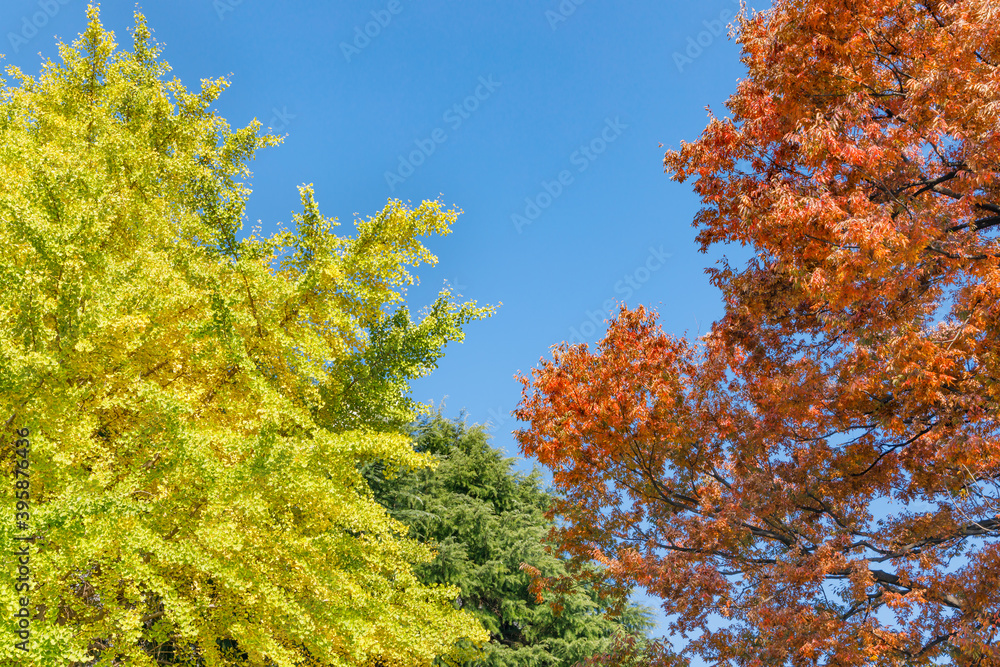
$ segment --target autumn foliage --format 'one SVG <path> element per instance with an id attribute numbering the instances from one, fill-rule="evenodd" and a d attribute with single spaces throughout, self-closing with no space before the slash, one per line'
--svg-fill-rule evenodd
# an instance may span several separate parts
<path id="1" fill-rule="evenodd" d="M 665 335 L 645 309 L 623 310 L 596 348 L 562 346 L 523 382 L 521 446 L 552 469 L 556 486 L 566 495 L 555 511 L 566 522 L 556 537 L 579 560 L 595 559 L 607 565 L 612 584 L 641 583 L 660 596 L 677 632 L 704 631 L 688 651 L 724 665 L 837 665 L 1000 664 L 1000 432 L 997 421 L 1000 399 L 1000 90 L 1000 6 L 993 0 L 930 2 L 777 0 L 769 12 L 742 16 L 737 31 L 748 73 L 728 102 L 730 118 L 711 117 L 700 139 L 666 155 L 665 167 L 676 181 L 691 180 L 704 205 L 695 221 L 702 250 L 723 242 L 748 245 L 756 255 L 742 268 L 724 262 L 708 272 L 725 299 L 725 316 L 696 342 Z"/>
<path id="2" fill-rule="evenodd" d="M 358 467 L 375 460 L 403 470 L 432 464 L 430 457 L 414 452 L 404 427 L 423 409 L 409 397 L 409 381 L 433 371 L 446 343 L 463 339 L 463 327 L 492 310 L 455 301 L 447 289 L 414 321 L 403 297 L 417 267 L 437 262 L 423 240 L 448 233 L 458 213 L 430 200 L 413 208 L 396 200 L 338 234 L 338 220 L 322 215 L 309 185 L 300 188 L 302 211 L 272 235 L 242 231 L 249 196 L 250 162 L 257 150 L 279 142 L 256 122 L 235 130 L 212 109 L 228 82 L 205 79 L 197 92 L 174 80 L 143 17 L 137 12 L 131 51 L 121 50 L 91 5 L 87 30 L 33 77 L 12 67 L 0 85 L 0 418 L 9 444 L 13 430 L 30 434 L 30 472 L 0 487 L 0 501 L 11 519 L 17 488 L 20 517 L 0 523 L 0 541 L 6 554 L 25 547 L 26 586 L 9 558 L 0 573 L 0 665 L 7 667 L 234 665 L 261 667 L 430 665 L 440 656 L 461 657 L 456 642 L 479 643 L 489 638 L 474 616 L 454 607 L 458 588 L 421 583 L 412 568 L 434 557 L 376 502 Z M 0 463 L 13 472 L 16 449 L 5 446 Z"/>

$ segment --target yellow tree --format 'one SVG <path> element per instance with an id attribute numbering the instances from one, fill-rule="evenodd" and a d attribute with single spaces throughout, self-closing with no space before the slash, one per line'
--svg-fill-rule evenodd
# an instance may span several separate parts
<path id="1" fill-rule="evenodd" d="M 448 232 L 457 213 L 429 200 L 414 209 L 394 200 L 373 217 L 357 221 L 353 236 L 337 236 L 335 220 L 321 216 L 310 187 L 301 188 L 303 209 L 293 227 L 264 238 L 258 230 L 241 239 L 249 161 L 257 149 L 278 143 L 256 123 L 235 131 L 209 108 L 228 83 L 206 80 L 197 93 L 172 80 L 142 16 L 137 13 L 133 52 L 120 51 L 91 6 L 88 29 L 35 78 L 10 68 L 0 101 L 0 422 L 5 425 L 4 469 L 19 474 L 0 490 L 5 514 L 18 508 L 20 522 L 0 524 L 4 552 L 26 551 L 29 575 L 17 591 L 17 564 L 0 572 L 0 665 L 132 664 L 275 665 L 428 664 L 458 643 L 487 639 L 478 622 L 453 606 L 456 588 L 420 584 L 410 567 L 432 556 L 375 502 L 357 467 L 374 458 L 402 468 L 427 465 L 430 458 L 415 453 L 400 429 L 422 409 L 408 397 L 408 380 L 431 371 L 448 341 L 462 339 L 462 326 L 491 312 L 472 303 L 456 304 L 447 290 L 414 322 L 402 302 L 411 267 L 436 261 L 419 238 Z"/>

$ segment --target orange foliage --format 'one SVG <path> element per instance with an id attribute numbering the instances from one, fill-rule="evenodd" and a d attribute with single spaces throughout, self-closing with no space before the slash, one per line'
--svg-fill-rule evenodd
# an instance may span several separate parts
<path id="1" fill-rule="evenodd" d="M 729 665 L 837 665 L 1000 664 L 1000 184 L 1000 6 L 996 1 L 776 0 L 770 12 L 740 18 L 739 33 L 748 74 L 727 104 L 732 118 L 712 118 L 700 139 L 666 155 L 665 166 L 677 181 L 691 179 L 704 204 L 695 221 L 702 248 L 736 241 L 756 249 L 756 257 L 740 269 L 726 263 L 708 273 L 725 298 L 726 315 L 697 343 L 664 335 L 646 310 L 623 310 L 596 348 L 563 345 L 527 379 L 518 416 L 530 426 L 517 434 L 523 450 L 550 468 L 564 497 L 553 512 L 564 520 L 554 536 L 577 559 L 603 562 L 612 585 L 641 584 L 660 596 L 676 631 L 705 630 L 689 652 Z"/>

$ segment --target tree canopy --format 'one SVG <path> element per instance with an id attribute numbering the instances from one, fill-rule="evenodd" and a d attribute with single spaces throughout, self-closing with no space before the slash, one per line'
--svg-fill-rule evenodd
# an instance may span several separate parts
<path id="1" fill-rule="evenodd" d="M 523 380 L 521 447 L 554 471 L 562 545 L 582 558 L 597 556 L 620 585 L 642 584 L 659 595 L 676 631 L 703 631 L 687 650 L 720 665 L 988 665 L 1000 661 L 1000 381 L 1000 239 L 1000 48 L 996 3 L 989 0 L 914 2 L 775 0 L 770 11 L 742 14 L 737 30 L 747 74 L 727 103 L 730 118 L 711 117 L 700 139 L 665 154 L 665 167 L 676 181 L 691 179 L 704 205 L 695 220 L 702 249 L 739 242 L 756 254 L 743 268 L 725 262 L 708 272 L 724 298 L 725 314 L 699 342 L 664 334 L 646 309 L 623 310 L 596 348 L 564 345 Z"/>
<path id="2" fill-rule="evenodd" d="M 433 456 L 438 465 L 387 478 L 379 465 L 370 465 L 367 473 L 376 498 L 389 509 L 392 517 L 409 526 L 412 537 L 433 546 L 437 553 L 434 559 L 415 568 L 418 577 L 426 584 L 457 586 L 461 592 L 459 606 L 477 617 L 492 637 L 479 656 L 462 664 L 472 667 L 569 667 L 581 661 L 611 652 L 619 634 L 637 638 L 641 647 L 647 630 L 652 627 L 648 610 L 629 604 L 619 616 L 607 616 L 613 605 L 594 587 L 569 579 L 565 561 L 546 549 L 545 538 L 552 524 L 543 517 L 553 498 L 541 489 L 538 471 L 527 476 L 514 472 L 512 458 L 506 458 L 489 444 L 488 434 L 479 426 L 467 427 L 462 420 L 446 420 L 440 413 L 422 420 L 413 428 L 415 451 Z M 540 595 L 532 586 L 532 573 L 568 584 L 560 593 L 548 591 Z"/>
<path id="3" fill-rule="evenodd" d="M 402 298 L 413 267 L 437 261 L 420 239 L 448 232 L 457 214 L 430 200 L 414 208 L 393 200 L 378 214 L 355 221 L 354 235 L 337 235 L 337 220 L 322 216 L 310 186 L 301 187 L 302 208 L 291 227 L 270 236 L 242 232 L 251 160 L 258 149 L 279 143 L 256 123 L 234 130 L 211 109 L 228 82 L 207 79 L 196 93 L 172 79 L 142 15 L 136 14 L 132 52 L 121 51 L 91 6 L 87 30 L 34 78 L 11 67 L 0 94 L 0 420 L 6 428 L 30 431 L 30 520 L 23 526 L 0 522 L 3 545 L 30 537 L 30 592 L 16 594 L 11 568 L 0 571 L 0 608 L 11 619 L 27 594 L 31 611 L 29 651 L 20 650 L 11 623 L 0 624 L 0 663 L 19 667 L 116 664 L 293 665 L 429 664 L 464 639 L 473 644 L 488 638 L 473 613 L 453 607 L 459 589 L 420 582 L 411 567 L 433 556 L 375 501 L 357 466 L 376 459 L 401 468 L 426 466 L 432 457 L 413 451 L 404 427 L 423 409 L 409 398 L 408 381 L 432 371 L 446 342 L 462 340 L 462 326 L 491 312 L 443 293 L 414 321 Z M 14 485 L 4 484 L 0 494 L 4 507 L 14 507 Z M 14 452 L 4 449 L 5 469 L 13 466 Z"/>

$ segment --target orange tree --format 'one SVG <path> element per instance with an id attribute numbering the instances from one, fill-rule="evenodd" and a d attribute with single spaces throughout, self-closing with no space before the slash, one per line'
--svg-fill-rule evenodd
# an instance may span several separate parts
<path id="1" fill-rule="evenodd" d="M 691 179 L 704 204 L 695 221 L 703 252 L 715 244 L 740 242 L 756 252 L 742 268 L 723 262 L 708 272 L 725 299 L 725 316 L 697 343 L 665 335 L 647 310 L 623 310 L 596 348 L 561 346 L 523 381 L 526 389 L 517 415 L 529 425 L 517 435 L 524 451 L 551 468 L 561 493 L 559 543 L 579 560 L 596 559 L 608 565 L 612 584 L 641 583 L 660 596 L 677 632 L 705 631 L 687 650 L 723 665 L 838 665 L 999 664 L 1000 578 L 1000 325 L 1000 192 L 997 179 L 1000 154 L 1000 8 L 994 0 L 910 1 L 777 0 L 770 11 L 740 17 L 737 33 L 748 74 L 727 103 L 730 118 L 711 117 L 702 137 L 666 154 L 665 167 L 677 182 Z"/>

